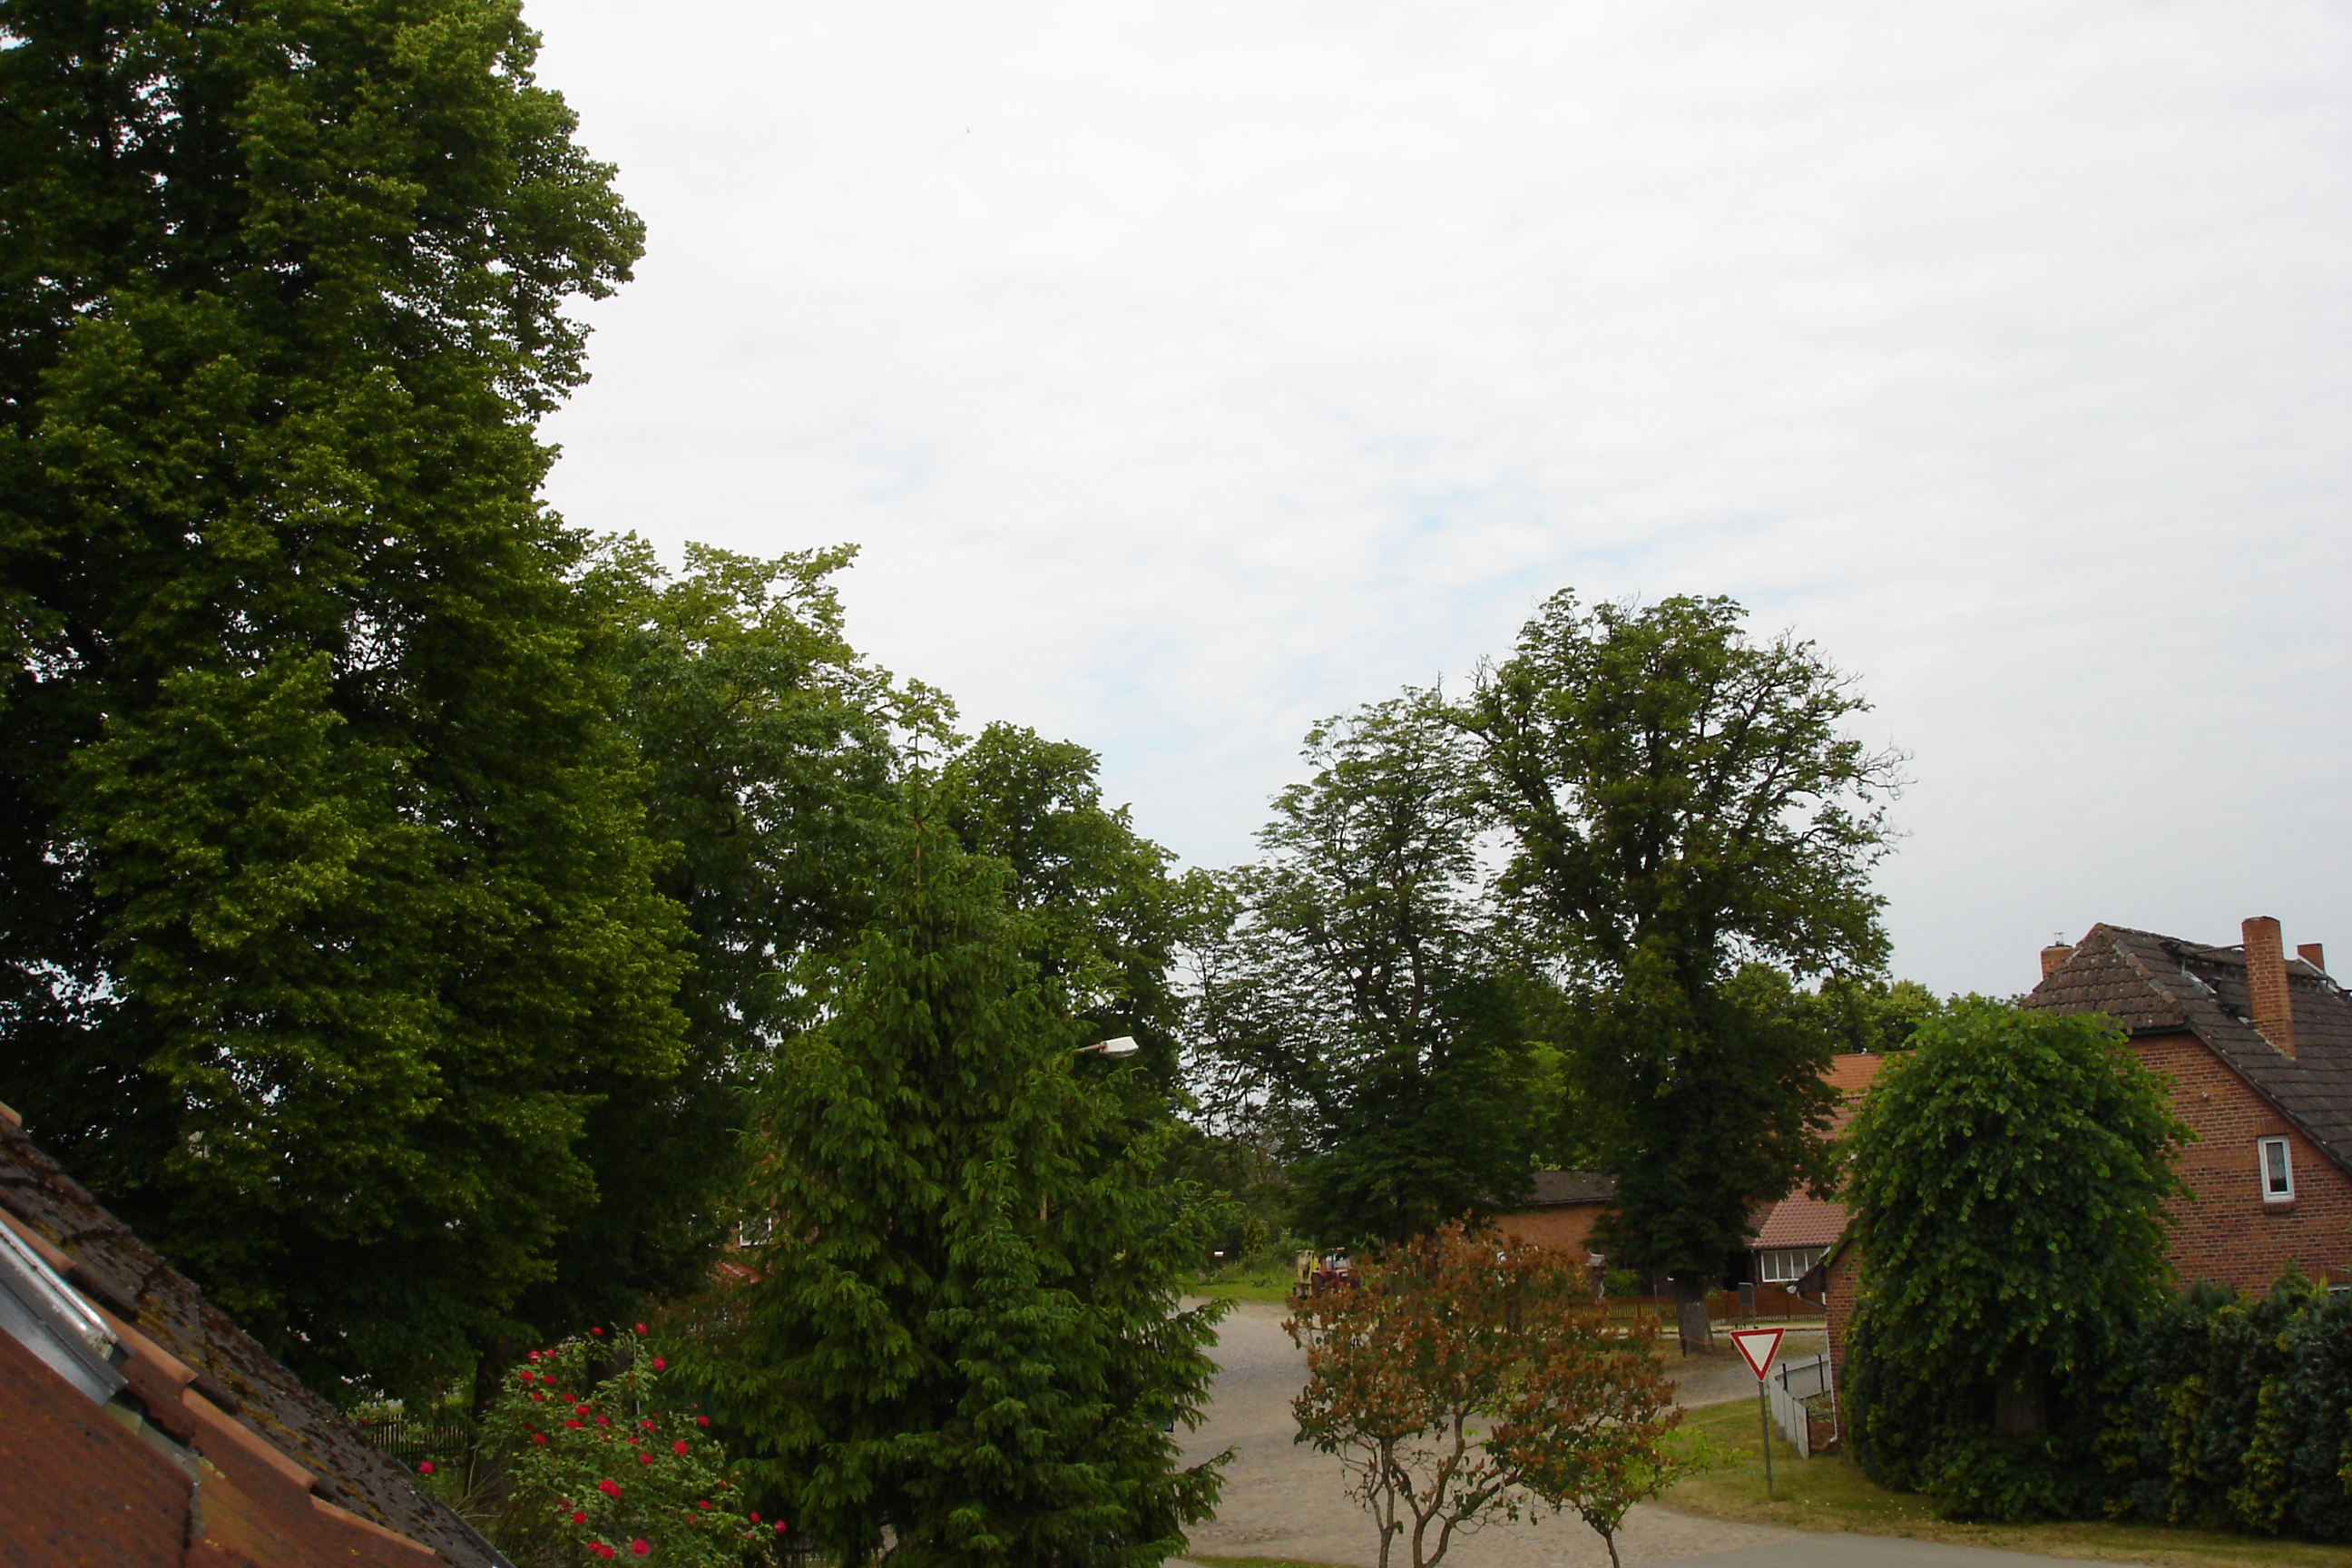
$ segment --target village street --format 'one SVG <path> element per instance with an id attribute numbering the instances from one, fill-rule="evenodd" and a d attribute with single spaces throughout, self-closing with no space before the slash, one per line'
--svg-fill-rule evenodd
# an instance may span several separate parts
<path id="1" fill-rule="evenodd" d="M 1234 1449 L 1218 1518 L 1192 1532 L 1192 1551 L 1208 1556 L 1264 1556 L 1372 1568 L 1378 1558 L 1370 1516 L 1345 1495 L 1339 1461 L 1295 1442 L 1291 1402 L 1305 1380 L 1304 1356 L 1279 1326 L 1286 1310 L 1276 1303 L 1241 1302 L 1224 1318 L 1214 1354 L 1220 1365 L 1208 1420 L 1185 1446 L 1188 1464 L 1228 1447 Z M 1618 1543 L 1625 1563 L 1700 1561 L 1723 1568 L 2014 1568 L 2054 1560 L 1883 1537 L 1817 1533 L 1703 1519 L 1653 1506 L 1639 1506 L 1629 1516 Z M 1609 1555 L 1599 1538 L 1571 1515 L 1492 1524 L 1455 1540 L 1446 1568 L 1606 1568 Z M 1669 1366 L 1682 1382 L 1680 1400 L 1692 1407 L 1754 1395 L 1755 1379 L 1734 1357 L 1683 1363 L 1668 1351 Z"/>

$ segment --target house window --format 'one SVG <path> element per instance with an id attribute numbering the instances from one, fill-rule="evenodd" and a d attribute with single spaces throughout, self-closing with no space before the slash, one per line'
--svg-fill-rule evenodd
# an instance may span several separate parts
<path id="1" fill-rule="evenodd" d="M 1795 1283 L 1825 1255 L 1826 1247 L 1811 1247 L 1768 1249 L 1760 1253 L 1760 1280 L 1766 1283 Z"/>
<path id="2" fill-rule="evenodd" d="M 2263 1198 L 2266 1203 L 2284 1204 L 2294 1200 L 2294 1193 L 2290 1151 L 2287 1138 L 2278 1137 L 2260 1140 L 2258 1145 Z"/>

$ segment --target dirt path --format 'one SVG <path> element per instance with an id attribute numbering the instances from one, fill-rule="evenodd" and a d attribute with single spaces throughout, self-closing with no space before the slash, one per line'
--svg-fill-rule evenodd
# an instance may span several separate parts
<path id="1" fill-rule="evenodd" d="M 1339 1461 L 1295 1443 L 1290 1403 L 1305 1381 L 1304 1356 L 1279 1327 L 1286 1310 L 1275 1303 L 1238 1303 L 1222 1325 L 1210 1419 L 1187 1443 L 1187 1462 L 1234 1448 L 1218 1519 L 1192 1533 L 1192 1550 L 1213 1555 L 1264 1555 L 1370 1568 L 1378 1560 L 1370 1517 L 1345 1496 Z M 1607 1552 L 1597 1536 L 1572 1516 L 1493 1525 L 1455 1542 L 1446 1568 L 1592 1568 L 1608 1563 Z M 1627 1520 L 1619 1548 L 1626 1563 L 1656 1562 L 1798 1540 L 1801 1532 L 1705 1520 L 1639 1506 Z M 1754 1378 L 1735 1360 L 1707 1358 L 1688 1375 L 1685 1400 L 1695 1405 L 1754 1395 Z M 1669 1366 L 1682 1376 L 1682 1365 L 1670 1351 Z"/>

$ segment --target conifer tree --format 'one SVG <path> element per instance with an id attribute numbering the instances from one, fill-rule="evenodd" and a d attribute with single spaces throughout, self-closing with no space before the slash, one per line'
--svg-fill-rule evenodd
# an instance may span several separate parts
<path id="1" fill-rule="evenodd" d="M 751 1202 L 772 1216 L 772 1235 L 746 1256 L 747 1278 L 722 1303 L 725 1331 L 704 1376 L 715 1415 L 741 1433 L 802 1536 L 862 1563 L 888 1544 L 894 1564 L 1149 1564 L 1181 1549 L 1183 1526 L 1206 1517 L 1216 1494 L 1215 1463 L 1180 1468 L 1173 1428 L 1195 1417 L 1206 1393 L 1213 1313 L 1176 1310 L 1177 1280 L 1205 1251 L 1206 1224 L 1188 1192 L 1159 1179 L 1171 1122 L 1139 1130 L 1099 1077 L 1122 1069 L 1076 1049 L 1088 1041 L 1037 973 L 1037 935 L 1007 904 L 1001 865 L 964 851 L 918 795 L 915 819 L 892 854 L 877 913 L 823 985 L 824 1022 L 785 1047 L 753 1126 Z"/>

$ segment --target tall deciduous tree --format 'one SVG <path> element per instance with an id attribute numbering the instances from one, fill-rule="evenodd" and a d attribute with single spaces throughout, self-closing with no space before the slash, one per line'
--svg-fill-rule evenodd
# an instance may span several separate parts
<path id="1" fill-rule="evenodd" d="M 1483 820 L 1463 737 L 1423 694 L 1408 694 L 1317 727 L 1307 738 L 1313 779 L 1285 790 L 1259 839 L 1266 858 L 1228 879 L 1223 926 L 1200 944 L 1198 1084 L 1205 1108 L 1223 1129 L 1257 1129 L 1294 1159 L 1301 1225 L 1328 1240 L 1400 1239 L 1456 1216 L 1489 1213 L 1522 1194 L 1545 1123 L 1539 1110 L 1540 1050 L 1528 1037 L 1528 1005 L 1540 984 L 1517 966 L 1496 931 L 1476 850 Z"/>
<path id="2" fill-rule="evenodd" d="M 2103 1381 L 2135 1345 L 2137 1328 L 2166 1299 L 2168 1200 L 2185 1191 L 2171 1161 L 2191 1132 L 2172 1112 L 2168 1085 L 2134 1058 L 2116 1026 L 2098 1016 L 2024 1013 L 1973 999 L 1920 1026 L 1912 1049 L 1890 1060 L 1850 1130 L 1849 1237 L 1860 1256 L 1857 1309 L 1849 1331 L 1849 1386 L 1856 1453 L 1874 1478 L 1903 1489 L 1925 1490 L 1954 1514 L 2021 1518 L 2074 1511 L 2082 1476 L 2095 1473 Z"/>
<path id="3" fill-rule="evenodd" d="M 1181 1549 L 1183 1526 L 1206 1517 L 1217 1488 L 1213 1466 L 1179 1467 L 1172 1427 L 1196 1415 L 1205 1397 L 1213 1313 L 1178 1310 L 1177 1285 L 1203 1250 L 1205 1229 L 1186 1192 L 1159 1181 L 1171 1122 L 1139 1132 L 1099 1076 L 1123 1070 L 1074 1052 L 1088 1037 L 1032 958 L 1039 932 L 1007 903 L 1002 864 L 962 851 L 919 791 L 912 821 L 880 879 L 880 904 L 824 987 L 822 1021 L 785 1048 L 753 1128 L 751 1198 L 774 1216 L 773 1239 L 750 1254 L 702 1374 L 715 1414 L 746 1437 L 764 1482 L 786 1494 L 796 1528 L 851 1563 L 868 1562 L 888 1538 L 894 1564 L 1147 1564 Z"/>
<path id="4" fill-rule="evenodd" d="M 531 425 L 581 379 L 583 331 L 563 308 L 625 279 L 641 232 L 530 68 L 536 43 L 510 0 L 268 0 L 235 7 L 0 3 L 0 638 L 10 740 L 0 766 L 0 994 L 10 1092 L 80 1174 L 306 1374 L 431 1385 L 459 1367 L 547 1264 L 551 1237 L 594 1197 L 582 1129 L 596 1093 L 667 1076 L 678 1060 L 677 911 L 661 897 L 593 614 L 567 583 L 576 544 L 533 499 L 550 457 Z"/>
<path id="5" fill-rule="evenodd" d="M 1458 717 L 1482 744 L 1488 798 L 1517 842 L 1505 883 L 1592 993 L 1569 1048 L 1584 1104 L 1609 1108 L 1602 1153 L 1620 1184 L 1602 1238 L 1615 1262 L 1674 1273 L 1681 1283 L 1685 1342 L 1708 1340 L 1700 1292 L 1741 1246 L 1753 1207 L 1829 1175 L 1823 1140 L 1830 1098 L 1819 1077 L 1833 1047 L 1755 966 L 1807 973 L 1877 971 L 1887 950 L 1866 876 L 1886 840 L 1880 802 L 1895 784 L 1893 755 L 1872 752 L 1840 728 L 1866 704 L 1811 645 L 1787 637 L 1761 644 L 1745 635 L 1740 607 L 1727 598 L 1673 597 L 1647 609 L 1606 604 L 1588 609 L 1565 591 L 1540 608 L 1508 661 L 1483 669 Z"/>
<path id="6" fill-rule="evenodd" d="M 585 1144 L 599 1183 L 594 1207 L 569 1221 L 556 1245 L 556 1275 L 525 1294 L 517 1315 L 548 1331 L 622 1317 L 646 1297 L 695 1289 L 737 1213 L 744 1095 L 782 1040 L 808 1021 L 808 966 L 814 954 L 838 952 L 873 910 L 875 837 L 896 807 L 896 733 L 939 729 L 938 716 L 922 692 L 899 689 L 849 646 L 831 578 L 854 557 L 846 547 L 761 560 L 689 543 L 680 572 L 665 572 L 641 540 L 606 540 L 584 581 L 608 627 L 608 656 L 625 681 L 620 716 L 641 757 L 649 832 L 665 849 L 656 885 L 684 911 L 690 966 L 676 997 L 686 1022 L 680 1068 L 658 1083 L 597 1075 Z"/>

